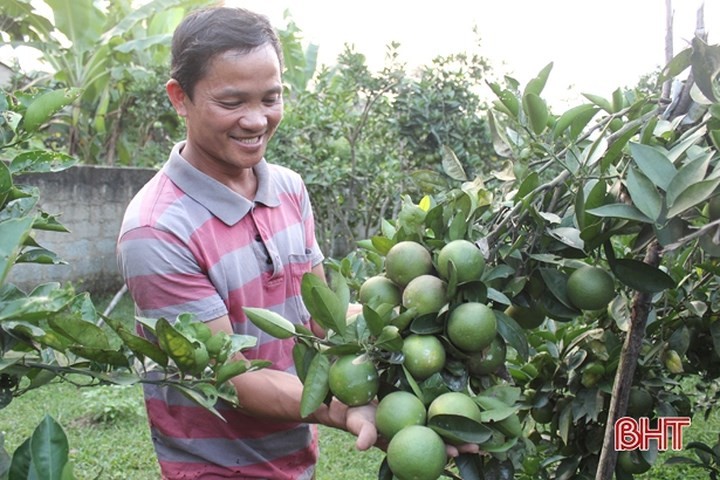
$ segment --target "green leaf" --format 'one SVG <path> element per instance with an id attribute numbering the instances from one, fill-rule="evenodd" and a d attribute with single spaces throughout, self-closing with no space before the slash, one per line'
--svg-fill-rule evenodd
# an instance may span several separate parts
<path id="1" fill-rule="evenodd" d="M 635 206 L 622 203 L 618 203 L 614 204 L 609 204 L 599 207 L 587 210 L 585 212 L 598 217 L 610 218 L 614 218 L 637 221 L 645 223 L 653 223 L 653 220 L 648 217 L 641 212 Z"/>
<path id="2" fill-rule="evenodd" d="M 720 100 L 720 92 L 717 85 L 718 74 L 720 74 L 720 46 L 716 45 L 710 46 L 696 35 L 692 40 L 691 66 L 695 83 L 704 96 L 709 100 L 716 103 Z"/>
<path id="3" fill-rule="evenodd" d="M 88 50 L 94 46 L 101 34 L 105 21 L 105 17 L 102 12 L 97 8 L 91 0 L 45 0 L 45 3 L 53 9 L 54 25 L 62 32 L 73 45 L 75 51 L 79 51 Z"/>
<path id="4" fill-rule="evenodd" d="M 527 195 L 534 191 L 540 184 L 539 176 L 537 172 L 531 172 L 523 181 L 517 191 L 513 199 L 515 203 L 520 201 Z"/>
<path id="5" fill-rule="evenodd" d="M 532 93 L 528 93 L 523 96 L 523 107 L 529 119 L 531 128 L 536 135 L 541 134 L 546 128 L 549 115 L 548 109 L 543 99 L 536 94 Z"/>
<path id="6" fill-rule="evenodd" d="M 547 287 L 556 299 L 565 306 L 574 310 L 574 308 L 568 298 L 567 293 L 567 282 L 568 276 L 562 272 L 558 270 L 550 268 L 539 268 L 541 276 Z"/>
<path id="7" fill-rule="evenodd" d="M 106 318 L 106 323 L 111 326 L 121 339 L 126 346 L 142 361 L 146 357 L 163 367 L 167 367 L 169 359 L 167 355 L 155 344 L 142 337 L 136 335 L 125 327 L 121 322 Z"/>
<path id="8" fill-rule="evenodd" d="M 550 74 L 553 67 L 553 62 L 550 62 L 539 72 L 537 76 L 530 80 L 527 84 L 523 93 L 523 97 L 529 94 L 537 95 L 538 96 L 541 94 L 545 87 Z"/>
<path id="9" fill-rule="evenodd" d="M 20 446 L 18 446 L 13 454 L 9 472 L 8 480 L 25 480 L 31 478 L 30 473 L 32 466 L 32 461 L 30 443 L 32 437 L 27 437 Z"/>
<path id="10" fill-rule="evenodd" d="M 720 177 L 698 182 L 689 186 L 679 194 L 675 201 L 670 207 L 667 214 L 668 218 L 672 218 L 705 201 L 712 195 L 720 184 Z"/>
<path id="11" fill-rule="evenodd" d="M 8 198 L 12 190 L 13 186 L 13 182 L 12 175 L 8 167 L 5 162 L 0 162 L 0 209 L 3 209 Z"/>
<path id="12" fill-rule="evenodd" d="M 492 430 L 484 425 L 469 418 L 457 415 L 443 415 L 435 415 L 427 421 L 427 425 L 445 439 L 455 443 L 468 443 L 477 444 L 485 442 L 492 436 Z"/>
<path id="13" fill-rule="evenodd" d="M 452 179 L 465 182 L 469 180 L 461 163 L 452 149 L 446 145 L 442 145 L 442 163 L 443 171 Z"/>
<path id="14" fill-rule="evenodd" d="M 170 385 L 171 387 L 182 393 L 187 398 L 210 412 L 220 419 L 225 420 L 221 413 L 214 407 L 217 402 L 218 392 L 212 385 L 206 384 L 198 384 L 191 388 L 185 385 L 175 383 Z"/>
<path id="15" fill-rule="evenodd" d="M 564 131 L 570 127 L 570 135 L 574 140 L 580 134 L 600 109 L 591 104 L 582 104 L 568 110 L 562 114 L 553 127 L 553 136 L 556 137 L 560 136 Z"/>
<path id="16" fill-rule="evenodd" d="M 329 378 L 330 361 L 326 354 L 316 354 L 313 358 L 308 369 L 301 397 L 301 417 L 306 418 L 320 407 L 327 396 L 329 392 L 328 378 Z"/>
<path id="17" fill-rule="evenodd" d="M 629 194 L 635 206 L 645 215 L 654 221 L 658 220 L 661 214 L 663 206 L 661 198 L 654 184 L 644 175 L 635 168 L 630 168 L 627 175 L 626 184 Z"/>
<path id="18" fill-rule="evenodd" d="M 31 263 L 47 265 L 64 265 L 68 263 L 59 258 L 54 252 L 41 248 L 28 249 L 16 258 L 16 263 Z"/>
<path id="19" fill-rule="evenodd" d="M 644 175 L 652 181 L 654 185 L 666 191 L 671 180 L 675 177 L 677 170 L 670 160 L 660 151 L 652 147 L 630 141 L 629 145 L 631 156 Z"/>
<path id="20" fill-rule="evenodd" d="M 11 219 L 0 222 L 0 285 L 4 285 L 6 277 L 14 264 L 16 259 L 20 253 L 23 245 L 30 232 L 33 221 L 33 217 L 25 217 L 23 218 Z"/>
<path id="21" fill-rule="evenodd" d="M 519 111 L 519 101 L 512 92 L 506 89 L 502 89 L 499 84 L 492 82 L 486 82 L 493 92 L 498 98 L 504 108 L 505 113 L 513 117 L 517 118 Z"/>
<path id="22" fill-rule="evenodd" d="M 497 155 L 503 158 L 508 158 L 512 157 L 512 150 L 510 146 L 510 142 L 505 133 L 497 123 L 491 110 L 488 110 L 487 114 L 488 118 L 488 127 L 490 130 L 493 148 Z"/>
<path id="23" fill-rule="evenodd" d="M 287 339 L 292 337 L 295 333 L 295 326 L 288 320 L 281 315 L 268 309 L 252 307 L 243 307 L 243 310 L 248 319 L 258 328 L 272 336 L 279 339 Z"/>
<path id="24" fill-rule="evenodd" d="M 613 143 L 609 145 L 601 161 L 601 170 L 606 171 L 609 166 L 615 163 L 622 153 L 625 147 L 628 143 L 638 132 L 643 125 L 639 124 L 633 126 L 623 133 L 613 141 Z"/>
<path id="25" fill-rule="evenodd" d="M 129 366 L 129 362 L 126 356 L 122 352 L 106 348 L 89 347 L 82 345 L 73 345 L 67 348 L 75 354 L 81 357 L 98 363 L 120 368 L 127 367 Z"/>
<path id="26" fill-rule="evenodd" d="M 344 334 L 346 323 L 347 304 L 326 285 L 324 281 L 312 273 L 305 273 L 301 283 L 301 295 L 305 305 L 313 319 L 325 330 L 333 330 L 341 335 Z"/>
<path id="27" fill-rule="evenodd" d="M 216 385 L 221 385 L 224 383 L 237 376 L 247 372 L 251 367 L 251 363 L 243 358 L 239 360 L 235 360 L 224 364 L 217 369 L 216 378 Z"/>
<path id="28" fill-rule="evenodd" d="M 78 88 L 66 88 L 68 89 L 55 90 L 44 93 L 39 96 L 32 101 L 25 111 L 21 125 L 24 130 L 28 132 L 34 132 L 38 129 L 62 108 L 70 104 L 78 98 L 83 91 Z"/>
<path id="29" fill-rule="evenodd" d="M 69 450 L 67 438 L 61 426 L 49 415 L 45 415 L 43 419 L 33 432 L 30 442 L 30 446 L 34 470 L 38 477 L 47 480 L 61 480 L 63 470 L 68 462 Z"/>
<path id="30" fill-rule="evenodd" d="M 666 200 L 667 207 L 670 208 L 683 191 L 692 185 L 704 179 L 708 169 L 710 158 L 709 156 L 701 156 L 689 162 L 681 167 L 670 182 L 667 189 Z"/>
<path id="31" fill-rule="evenodd" d="M 463 480 L 485 480 L 489 477 L 485 477 L 486 470 L 483 462 L 478 455 L 474 454 L 462 453 L 454 459 L 455 464 Z M 512 474 L 509 474 L 506 478 L 512 478 Z"/>
<path id="32" fill-rule="evenodd" d="M 315 355 L 320 354 L 313 348 L 312 348 L 307 344 L 302 341 L 297 341 L 293 347 L 292 354 L 296 373 L 301 382 L 304 384 L 310 364 Z"/>
<path id="33" fill-rule="evenodd" d="M 89 348 L 102 349 L 110 349 L 110 342 L 104 330 L 93 323 L 71 316 L 65 316 L 62 318 L 57 318 L 53 317 L 49 319 L 50 326 L 78 344 Z"/>
<path id="34" fill-rule="evenodd" d="M 530 352 L 527 338 L 524 329 L 513 319 L 504 313 L 499 311 L 494 311 L 495 315 L 498 321 L 497 324 L 498 333 L 502 336 L 506 343 L 516 350 L 518 356 L 523 360 L 527 360 Z"/>
<path id="35" fill-rule="evenodd" d="M 163 350 L 176 364 L 182 372 L 192 372 L 195 368 L 195 361 L 194 348 L 189 339 L 173 328 L 173 327 L 164 317 L 157 320 L 155 329 L 159 345 Z"/>
<path id="36" fill-rule="evenodd" d="M 671 79 L 679 75 L 691 65 L 692 48 L 686 48 L 676 55 L 674 57 L 663 69 L 659 81 Z"/>
<path id="37" fill-rule="evenodd" d="M 610 267 L 614 274 L 622 283 L 635 290 L 647 293 L 657 293 L 669 289 L 675 288 L 676 283 L 668 274 L 657 268 L 638 260 L 630 259 L 619 259 L 610 261 Z"/>
<path id="38" fill-rule="evenodd" d="M 362 306 L 362 315 L 371 334 L 371 335 L 376 336 L 380 334 L 385 324 L 383 317 L 374 309 L 370 305 L 366 304 Z"/>
<path id="39" fill-rule="evenodd" d="M 330 282 L 330 288 L 336 295 L 344 307 L 344 311 L 347 312 L 350 301 L 351 296 L 349 287 L 346 279 L 341 273 L 337 271 L 332 271 L 329 276 Z"/>
<path id="40" fill-rule="evenodd" d="M 75 158 L 63 153 L 45 150 L 31 150 L 29 151 L 24 151 L 16 156 L 12 161 L 9 167 L 11 172 L 16 175 L 16 174 L 59 172 L 67 169 L 78 164 L 80 162 Z"/>
<path id="41" fill-rule="evenodd" d="M 608 113 L 613 113 L 613 108 L 611 103 L 606 99 L 600 96 L 586 93 L 582 93 L 583 96 L 602 109 Z"/>
<path id="42" fill-rule="evenodd" d="M 447 190 L 449 186 L 445 177 L 438 172 L 430 170 L 424 170 L 415 170 L 410 173 L 410 177 L 420 189 L 424 193 L 431 194 L 435 192 Z"/>

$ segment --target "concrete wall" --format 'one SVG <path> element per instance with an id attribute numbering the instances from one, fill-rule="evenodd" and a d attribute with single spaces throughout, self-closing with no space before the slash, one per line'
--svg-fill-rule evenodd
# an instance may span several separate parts
<path id="1" fill-rule="evenodd" d="M 42 283 L 54 281 L 62 283 L 72 282 L 78 291 L 89 291 L 93 293 L 113 292 L 121 287 L 122 281 L 118 271 L 115 254 L 115 245 L 124 210 L 132 197 L 156 172 L 151 169 L 103 167 L 98 166 L 77 166 L 62 172 L 27 175 L 16 179 L 15 183 L 37 186 L 40 192 L 40 207 L 50 214 L 58 216 L 59 220 L 71 233 L 46 232 L 38 231 L 34 235 L 40 245 L 56 253 L 68 265 L 17 264 L 11 272 L 8 280 L 26 291 Z"/>

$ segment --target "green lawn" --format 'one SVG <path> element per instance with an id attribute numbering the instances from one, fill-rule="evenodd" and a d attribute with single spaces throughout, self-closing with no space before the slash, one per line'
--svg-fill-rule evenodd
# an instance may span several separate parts
<path id="1" fill-rule="evenodd" d="M 160 478 L 149 435 L 140 386 L 123 387 L 80 388 L 66 383 L 45 386 L 16 399 L 7 407 L 0 410 L 0 429 L 5 437 L 5 447 L 10 453 L 27 437 L 46 414 L 52 415 L 63 427 L 68 437 L 71 450 L 70 454 L 78 479 L 156 480 Z M 318 467 L 318 480 L 375 480 L 384 454 L 380 451 L 358 452 L 354 446 L 354 437 L 347 433 L 320 427 L 320 461 Z M 707 474 L 695 469 L 661 465 L 662 460 L 670 456 L 672 452 L 666 452 L 650 472 L 635 479 L 650 480 L 699 480 L 708 478 Z M 720 428 L 719 414 L 713 414 L 707 423 L 698 420 L 686 431 L 685 444 L 696 439 L 714 445 Z M 126 297 L 111 315 L 118 318 L 132 318 L 132 306 Z M 106 302 L 98 301 L 99 308 L 103 308 Z M 694 457 L 689 451 L 683 453 Z"/>

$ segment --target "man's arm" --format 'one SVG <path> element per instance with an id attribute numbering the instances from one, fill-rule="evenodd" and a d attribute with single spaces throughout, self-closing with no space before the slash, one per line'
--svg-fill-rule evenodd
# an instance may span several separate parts
<path id="1" fill-rule="evenodd" d="M 371 404 L 358 407 L 349 407 L 334 398 L 329 405 L 323 404 L 308 417 L 304 418 L 300 416 L 300 408 L 303 386 L 297 376 L 285 372 L 269 369 L 262 369 L 256 371 L 244 373 L 235 377 L 231 381 L 235 387 L 240 407 L 244 413 L 274 421 L 319 423 L 331 427 L 345 430 L 357 436 L 356 447 L 360 450 L 365 450 L 373 446 L 377 440 L 377 434 L 374 423 L 375 405 Z M 224 316 L 207 323 L 213 332 L 223 331 L 232 334 L 231 324 L 228 316 Z M 237 354 L 235 360 L 246 359 L 242 354 Z"/>

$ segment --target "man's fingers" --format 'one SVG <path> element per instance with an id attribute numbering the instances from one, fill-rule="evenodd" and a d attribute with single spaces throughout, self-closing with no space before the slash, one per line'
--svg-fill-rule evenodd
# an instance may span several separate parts
<path id="1" fill-rule="evenodd" d="M 446 452 L 448 456 L 453 458 L 458 456 L 462 453 L 466 453 L 475 454 L 480 452 L 480 447 L 476 444 L 463 444 L 458 446 L 446 444 Z"/>
<path id="2" fill-rule="evenodd" d="M 375 426 L 371 423 L 365 423 L 361 428 L 357 436 L 356 444 L 356 448 L 361 451 L 367 450 L 375 444 L 377 440 L 377 432 Z"/>

